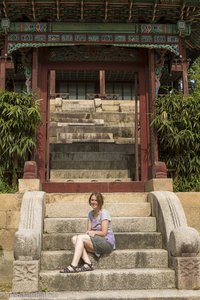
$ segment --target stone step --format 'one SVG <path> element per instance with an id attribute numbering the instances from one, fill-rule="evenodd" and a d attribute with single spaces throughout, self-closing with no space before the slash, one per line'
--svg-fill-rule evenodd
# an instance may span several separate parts
<path id="1" fill-rule="evenodd" d="M 98 126 L 103 128 L 104 126 L 104 120 L 100 119 L 78 119 L 62 118 L 58 119 L 57 117 L 57 121 L 51 120 L 50 123 L 50 128 L 57 128 L 71 126 L 78 126 L 82 127 L 83 126 L 86 128 L 90 128 Z"/>
<path id="2" fill-rule="evenodd" d="M 90 118 L 93 119 L 103 119 L 105 124 L 109 124 L 114 123 L 116 124 L 121 123 L 130 123 L 134 122 L 135 118 L 135 113 L 131 111 L 132 112 L 92 112 Z"/>
<path id="3" fill-rule="evenodd" d="M 115 233 L 116 241 L 116 246 L 117 250 L 122 249 L 161 249 L 162 247 L 162 237 L 160 233 L 156 232 L 135 232 L 131 233 L 127 232 L 122 232 L 124 233 Z M 74 234 L 72 233 L 56 233 L 46 234 L 46 232 L 43 236 L 43 250 L 53 250 L 51 251 L 60 250 L 73 250 L 73 246 L 71 240 L 71 239 Z"/>
<path id="4" fill-rule="evenodd" d="M 111 290 L 101 291 L 97 290 L 93 291 L 82 291 L 74 292 L 70 291 L 56 292 L 55 291 L 51 292 L 45 291 L 46 292 L 28 293 L 17 294 L 15 293 L 9 293 L 9 300 L 16 300 L 16 295 L 19 300 L 52 300 L 52 298 L 56 300 L 116 300 L 200 300 L 200 290 L 186 290 L 168 289 L 164 288 L 164 289 L 154 289 L 148 290 L 150 289 L 138 290 Z"/>
<path id="5" fill-rule="evenodd" d="M 49 182 L 54 183 L 89 183 L 87 182 L 94 183 L 102 183 L 119 182 L 117 183 L 124 182 L 133 182 L 133 180 L 134 179 L 126 177 L 128 178 L 94 178 L 78 178 L 62 179 L 58 178 L 50 179 Z"/>
<path id="6" fill-rule="evenodd" d="M 80 202 L 76 201 L 77 202 L 58 202 L 50 203 L 46 205 L 46 216 L 49 218 L 82 218 L 87 217 L 88 213 L 91 209 L 89 206 L 88 202 L 85 203 L 81 201 Z M 151 208 L 150 203 L 145 202 L 137 203 L 124 203 L 126 202 L 118 203 L 111 203 L 108 202 L 104 204 L 104 208 L 107 209 L 112 217 L 149 217 L 151 214 Z"/>
<path id="7" fill-rule="evenodd" d="M 69 161 L 55 161 L 52 159 L 51 158 L 50 167 L 52 169 L 60 169 L 58 170 L 66 169 L 85 170 L 96 170 L 94 169 L 101 170 L 126 170 L 129 168 L 128 163 L 127 161 L 113 161 L 115 160 L 109 161 L 89 161 L 91 160 L 85 161 L 73 161 L 75 160 Z M 132 170 L 134 165 L 134 164 L 132 161 Z"/>
<path id="8" fill-rule="evenodd" d="M 88 161 L 92 162 L 105 161 L 109 162 L 110 161 L 120 161 L 132 163 L 130 162 L 134 160 L 134 155 L 128 155 L 127 153 L 117 152 L 51 152 L 51 160 L 54 162 L 61 162 L 68 161 L 66 162 L 75 161 L 81 162 L 79 161 L 84 161 L 88 162 Z"/>
<path id="9" fill-rule="evenodd" d="M 104 152 L 119 152 L 129 154 L 134 154 L 135 150 L 133 146 L 133 145 L 114 144 L 104 143 L 87 143 L 79 142 L 81 143 L 71 144 L 54 144 L 50 145 L 50 152 L 67 152 L 65 153 L 74 152 L 95 152 L 99 153 Z"/>
<path id="10" fill-rule="evenodd" d="M 105 125 L 106 124 L 113 123 L 117 124 L 120 123 L 133 123 L 135 119 L 135 114 L 133 111 L 121 112 L 113 112 L 111 111 L 107 112 L 103 111 L 97 112 L 93 112 L 85 110 L 85 112 L 83 111 L 77 111 L 57 112 L 51 112 L 50 117 L 52 121 L 66 120 L 71 119 L 71 120 L 75 119 L 100 120 L 104 120 Z"/>
<path id="11" fill-rule="evenodd" d="M 109 144 L 109 143 L 113 144 L 113 143 L 125 145 L 132 145 L 133 149 L 135 146 L 135 138 L 130 138 L 118 137 L 114 139 L 109 138 L 107 139 L 102 139 L 104 138 L 98 139 L 96 139 L 91 137 L 91 139 L 82 139 L 84 138 L 76 139 L 66 139 L 66 135 L 61 133 L 59 137 L 50 137 L 49 140 L 50 144 L 54 144 L 58 143 L 59 144 L 63 143 L 69 145 L 67 144 L 80 143 L 87 143 L 85 144 L 92 143 L 98 143 L 98 144 L 102 143 L 106 144 L 105 143 Z M 138 139 L 138 144 L 140 144 L 140 139 Z M 62 135 L 64 136 L 61 136 Z"/>
<path id="12" fill-rule="evenodd" d="M 111 206 L 112 207 L 114 202 L 117 206 L 117 202 L 118 203 L 124 204 L 125 207 L 128 203 L 134 203 L 136 207 L 137 207 L 139 203 L 142 203 L 147 202 L 147 197 L 148 193 L 142 192 L 138 193 L 134 192 L 129 192 L 123 193 L 118 192 L 114 193 L 104 193 L 103 195 L 105 203 L 106 206 L 108 203 L 112 203 Z M 79 206 L 81 202 L 87 205 L 90 194 L 91 193 L 78 193 L 80 194 L 74 193 L 47 193 L 46 196 L 46 204 L 51 203 L 52 206 L 53 202 L 55 204 L 60 202 L 62 206 L 65 203 L 77 203 Z"/>
<path id="13" fill-rule="evenodd" d="M 113 217 L 112 220 L 112 227 L 114 232 L 151 232 L 156 231 L 156 218 L 152 217 Z M 47 233 L 53 233 L 57 232 L 61 233 L 68 232 L 68 233 L 72 232 L 76 233 L 80 232 L 85 233 L 85 231 L 87 227 L 87 218 L 45 218 L 44 223 L 44 232 Z"/>
<path id="14" fill-rule="evenodd" d="M 109 170 L 111 169 L 103 170 L 89 170 L 81 169 L 78 171 L 73 169 L 63 170 L 55 169 L 50 171 L 50 178 L 51 180 L 56 179 L 66 179 L 85 178 L 110 178 L 129 178 L 129 170 Z"/>
<path id="15" fill-rule="evenodd" d="M 113 141 L 113 134 L 111 133 L 105 133 L 99 132 L 101 133 L 91 132 L 86 133 L 76 132 L 72 133 L 64 132 L 57 132 L 57 140 L 63 142 L 63 141 L 74 140 L 86 140 L 90 141 L 95 140 L 110 140 L 112 143 Z"/>
<path id="16" fill-rule="evenodd" d="M 40 272 L 40 290 L 57 291 L 78 291 L 82 290 L 84 291 L 109 290 L 121 289 L 125 290 L 144 289 L 159 289 L 166 288 L 170 289 L 175 287 L 175 280 L 174 271 L 167 269 L 121 269 L 117 270 L 113 269 L 108 270 L 104 270 L 95 270 L 91 272 L 84 272 L 73 274 L 60 274 L 59 271 L 44 271 Z"/>
<path id="17" fill-rule="evenodd" d="M 158 249 L 151 249 L 145 250 L 141 249 L 140 251 L 136 250 L 114 250 L 111 254 L 107 255 L 102 255 L 98 263 L 91 254 L 90 257 L 91 261 L 95 269 L 121 269 L 144 268 L 168 268 L 168 254 L 166 250 Z M 67 266 L 71 263 L 73 256 L 74 251 L 43 251 L 41 255 L 41 270 L 57 270 L 61 269 L 65 266 Z"/>
<path id="18" fill-rule="evenodd" d="M 77 133 L 81 134 L 88 133 L 104 134 L 109 133 L 113 134 L 113 138 L 120 137 L 133 137 L 135 136 L 134 127 L 133 125 L 131 126 L 122 127 L 118 125 L 119 126 L 101 126 L 95 125 L 95 126 L 90 124 L 90 126 L 82 125 L 72 125 L 64 123 L 57 123 L 61 125 L 59 126 L 54 123 L 52 127 L 52 123 L 50 129 L 50 137 L 56 137 L 58 132 L 59 133 Z"/>

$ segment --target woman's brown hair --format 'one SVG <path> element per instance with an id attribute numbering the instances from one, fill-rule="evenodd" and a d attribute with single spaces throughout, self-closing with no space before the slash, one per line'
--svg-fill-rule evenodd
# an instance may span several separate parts
<path id="1" fill-rule="evenodd" d="M 96 197 L 98 203 L 98 207 L 101 209 L 104 203 L 103 195 L 99 192 L 94 192 L 90 195 L 89 200 L 89 206 L 91 203 L 91 199 L 93 195 Z"/>

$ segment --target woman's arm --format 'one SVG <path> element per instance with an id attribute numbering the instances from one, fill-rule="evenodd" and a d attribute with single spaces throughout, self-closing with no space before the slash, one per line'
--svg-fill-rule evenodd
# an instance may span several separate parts
<path id="1" fill-rule="evenodd" d="M 91 220 L 89 218 L 87 222 L 87 234 L 88 232 L 89 231 L 91 230 Z"/>
<path id="2" fill-rule="evenodd" d="M 108 220 L 104 220 L 101 222 L 102 228 L 102 230 L 101 231 L 97 231 L 89 230 L 88 229 L 87 234 L 89 234 L 89 236 L 93 236 L 92 237 L 96 235 L 102 236 L 102 237 L 106 236 L 108 230 L 108 226 L 109 222 Z"/>

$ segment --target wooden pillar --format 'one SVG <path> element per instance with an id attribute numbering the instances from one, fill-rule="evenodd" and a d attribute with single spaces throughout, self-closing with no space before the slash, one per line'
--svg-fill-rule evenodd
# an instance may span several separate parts
<path id="1" fill-rule="evenodd" d="M 56 71 L 55 70 L 51 70 L 50 73 L 50 95 L 55 94 L 56 82 Z"/>
<path id="2" fill-rule="evenodd" d="M 148 124 L 147 123 L 147 98 L 148 100 L 146 93 L 146 73 L 144 68 L 143 67 L 139 73 L 139 85 L 140 105 L 140 136 L 141 156 L 141 181 L 146 181 L 148 178 L 149 154 L 148 143 L 148 133 L 147 128 Z"/>
<path id="3" fill-rule="evenodd" d="M 32 65 L 32 90 L 34 93 L 37 92 L 38 84 L 38 50 L 37 48 L 33 48 Z"/>
<path id="4" fill-rule="evenodd" d="M 183 93 L 186 97 L 189 93 L 188 78 L 188 64 L 187 60 L 186 51 L 184 47 L 183 49 L 182 43 L 180 40 L 180 53 L 181 55 L 183 60 L 182 65 L 182 75 L 183 89 Z"/>
<path id="5" fill-rule="evenodd" d="M 183 89 L 183 93 L 185 96 L 189 95 L 188 79 L 188 64 L 186 60 L 186 58 L 183 62 L 183 69 L 182 73 Z"/>
<path id="6" fill-rule="evenodd" d="M 38 85 L 39 99 L 41 99 L 40 105 L 41 109 L 41 114 L 42 122 L 37 132 L 37 149 L 36 158 L 38 169 L 38 174 L 39 180 L 40 178 L 43 183 L 46 179 L 46 170 L 47 148 L 47 112 L 48 114 L 47 107 L 47 86 L 48 72 L 47 67 L 45 63 L 45 51 L 43 54 L 43 49 L 39 52 L 38 77 Z"/>
<path id="7" fill-rule="evenodd" d="M 5 90 L 6 73 L 6 62 L 4 58 L 0 60 L 0 90 Z"/>
<path id="8" fill-rule="evenodd" d="M 154 116 L 156 115 L 156 85 L 155 66 L 155 50 L 153 49 L 149 49 L 148 52 L 149 58 L 148 56 L 149 62 L 149 72 L 148 76 L 149 80 L 148 79 L 149 85 L 149 89 L 148 87 L 149 93 L 148 97 L 149 99 L 149 111 L 151 115 L 150 114 L 148 125 L 149 123 L 150 136 L 150 140 L 151 166 L 153 165 L 154 161 L 157 161 L 158 159 L 158 152 L 157 137 L 156 130 L 152 127 L 150 125 Z"/>
<path id="9" fill-rule="evenodd" d="M 99 72 L 100 86 L 100 95 L 105 95 L 105 70 L 100 70 Z"/>

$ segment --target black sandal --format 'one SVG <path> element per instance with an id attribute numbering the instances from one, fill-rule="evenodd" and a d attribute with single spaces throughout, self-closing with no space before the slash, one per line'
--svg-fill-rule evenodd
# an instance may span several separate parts
<path id="1" fill-rule="evenodd" d="M 73 266 L 71 263 L 69 266 L 61 270 L 60 269 L 60 273 L 76 273 L 80 272 L 81 269 L 77 266 Z"/>
<path id="2" fill-rule="evenodd" d="M 88 263 L 84 262 L 83 266 L 80 268 L 80 272 L 93 271 L 94 270 L 93 265 Z"/>

